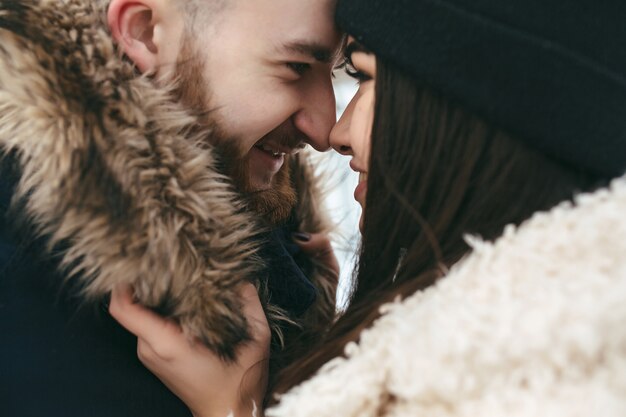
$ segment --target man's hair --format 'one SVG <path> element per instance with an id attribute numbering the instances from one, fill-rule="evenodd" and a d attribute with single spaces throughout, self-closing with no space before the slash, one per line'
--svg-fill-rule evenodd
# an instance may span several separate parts
<path id="1" fill-rule="evenodd" d="M 234 0 L 174 0 L 177 4 L 177 5 L 183 13 L 187 22 L 192 29 L 198 29 L 198 23 L 206 24 L 204 23 L 211 21 L 215 15 L 222 11 L 225 7 Z"/>
<path id="2" fill-rule="evenodd" d="M 234 1 L 232 0 L 172 0 L 183 13 L 188 24 L 195 28 L 198 21 L 199 22 L 205 22 L 210 21 L 211 17 L 223 10 L 228 5 Z M 111 1 L 112 0 L 96 0 L 96 5 L 106 21 L 106 12 Z"/>

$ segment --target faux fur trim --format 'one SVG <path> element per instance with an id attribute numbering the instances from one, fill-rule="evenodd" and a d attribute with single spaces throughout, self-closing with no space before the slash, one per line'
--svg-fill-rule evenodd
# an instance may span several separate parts
<path id="1" fill-rule="evenodd" d="M 268 412 L 268 416 L 344 416 L 430 416 L 621 416 L 626 415 L 626 224 L 626 177 L 613 182 L 611 188 L 578 197 L 575 205 L 563 204 L 546 213 L 539 213 L 517 229 L 511 225 L 495 243 L 484 242 L 477 238 L 468 238 L 474 252 L 453 268 L 447 277 L 434 286 L 403 301 L 384 306 L 384 315 L 369 329 L 363 332 L 359 343 L 346 346 L 346 357 L 332 360 L 313 378 L 285 395 L 279 405 Z"/>
<path id="2" fill-rule="evenodd" d="M 61 265 L 83 284 L 86 298 L 98 298 L 122 283 L 133 285 L 139 301 L 148 306 L 158 307 L 180 323 L 190 336 L 198 337 L 224 357 L 232 357 L 234 347 L 249 336 L 235 289 L 242 281 L 255 279 L 260 266 L 252 239 L 256 233 L 255 220 L 246 213 L 228 179 L 218 172 L 211 147 L 206 140 L 210 132 L 197 132 L 194 116 L 172 100 L 169 89 L 156 87 L 150 80 L 137 76 L 134 67 L 121 59 L 102 21 L 99 2 L 76 0 L 46 1 L 0 0 L 0 151 L 17 155 L 23 173 L 15 196 L 25 202 L 26 214 L 38 233 L 49 237 L 51 248 L 58 244 L 65 249 Z"/>

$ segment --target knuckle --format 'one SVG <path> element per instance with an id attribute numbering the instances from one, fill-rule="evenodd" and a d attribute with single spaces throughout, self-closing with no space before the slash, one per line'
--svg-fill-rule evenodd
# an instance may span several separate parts
<path id="1" fill-rule="evenodd" d="M 155 356 L 162 360 L 168 361 L 175 357 L 175 353 L 170 343 L 158 343 L 157 345 L 152 347 L 152 351 L 153 351 Z"/>
<path id="2" fill-rule="evenodd" d="M 137 345 L 137 355 L 140 361 L 145 364 L 146 363 L 151 363 L 154 359 L 154 353 L 150 347 L 145 343 L 141 341 L 139 341 Z"/>
<path id="3" fill-rule="evenodd" d="M 169 343 L 160 342 L 155 345 L 151 345 L 146 342 L 140 340 L 138 343 L 138 347 L 137 352 L 139 359 L 144 363 L 154 363 L 157 361 L 169 361 L 176 356 L 175 355 L 172 348 Z"/>
<path id="4" fill-rule="evenodd" d="M 115 297 L 112 297 L 109 303 L 108 310 L 109 314 L 115 318 L 119 317 L 121 310 L 119 304 L 116 299 Z"/>

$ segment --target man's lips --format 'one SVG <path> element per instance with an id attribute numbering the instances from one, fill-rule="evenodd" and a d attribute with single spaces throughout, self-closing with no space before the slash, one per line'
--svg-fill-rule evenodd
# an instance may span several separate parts
<path id="1" fill-rule="evenodd" d="M 262 173 L 276 174 L 282 167 L 285 160 L 285 154 L 279 151 L 276 155 L 273 151 L 267 151 L 258 146 L 254 146 L 250 152 L 250 160 L 252 172 L 256 172 L 260 175 L 264 175 Z"/>
<path id="2" fill-rule="evenodd" d="M 306 144 L 301 142 L 293 146 L 291 146 L 270 141 L 263 141 L 258 143 L 253 147 L 255 147 L 275 157 L 283 156 L 290 154 L 296 154 L 306 146 Z"/>
<path id="3" fill-rule="evenodd" d="M 292 140 L 292 143 L 279 141 L 275 139 L 264 139 L 255 144 L 249 152 L 250 173 L 252 178 L 256 178 L 258 183 L 263 183 L 267 184 L 275 174 L 277 174 L 284 165 L 285 161 L 285 156 L 294 154 L 307 145 L 303 142 Z"/>
<path id="4" fill-rule="evenodd" d="M 255 145 L 255 148 L 259 149 L 264 152 L 268 153 L 274 157 L 278 157 L 283 156 L 288 153 L 284 149 L 265 144 L 258 144 L 260 145 Z"/>

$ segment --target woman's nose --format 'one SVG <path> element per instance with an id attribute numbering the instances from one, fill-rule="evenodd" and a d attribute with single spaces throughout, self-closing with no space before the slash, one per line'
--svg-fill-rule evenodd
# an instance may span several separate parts
<path id="1" fill-rule="evenodd" d="M 343 155 L 353 155 L 349 134 L 350 116 L 350 110 L 348 107 L 340 119 L 331 130 L 329 139 L 331 147 L 337 152 Z"/>

